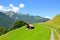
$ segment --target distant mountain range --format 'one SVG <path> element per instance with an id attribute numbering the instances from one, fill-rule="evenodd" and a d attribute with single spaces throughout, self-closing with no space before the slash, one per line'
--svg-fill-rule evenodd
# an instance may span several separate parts
<path id="1" fill-rule="evenodd" d="M 14 19 L 9 17 L 9 16 L 4 13 L 0 12 L 0 26 L 4 26 L 8 27 L 11 26 L 14 20 Z"/>
<path id="2" fill-rule="evenodd" d="M 49 19 L 38 16 L 34 16 L 27 14 L 18 14 L 11 11 L 6 11 L 4 12 L 0 12 L 0 25 L 7 26 L 11 26 L 11 25 L 14 21 L 15 20 L 19 19 L 25 21 L 26 22 L 33 23 L 44 22 L 48 20 L 49 20 Z"/>
<path id="3" fill-rule="evenodd" d="M 4 34 L 8 32 L 13 29 L 14 29 L 13 26 L 14 21 L 17 20 L 22 20 L 26 22 L 33 23 L 38 23 L 48 21 L 49 19 L 38 16 L 34 16 L 27 14 L 18 14 L 11 11 L 6 11 L 4 12 L 0 12 L 0 35 Z"/>
<path id="4" fill-rule="evenodd" d="M 10 17 L 16 20 L 18 19 L 23 20 L 26 22 L 35 23 L 45 21 L 46 21 L 50 19 L 39 16 L 33 16 L 29 14 L 18 14 L 11 11 L 7 11 L 6 13 L 5 11 L 5 14 L 9 14 L 9 18 Z"/>

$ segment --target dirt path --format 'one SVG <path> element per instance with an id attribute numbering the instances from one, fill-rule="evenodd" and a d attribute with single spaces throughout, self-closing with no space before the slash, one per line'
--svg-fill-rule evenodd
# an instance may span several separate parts
<path id="1" fill-rule="evenodd" d="M 54 36 L 54 31 L 57 37 L 57 39 L 56 40 L 60 40 L 60 35 L 56 29 L 46 26 L 48 27 L 46 28 L 50 28 L 51 29 L 51 33 L 50 40 L 55 40 Z"/>
<path id="2" fill-rule="evenodd" d="M 51 33 L 50 40 L 55 40 L 54 37 L 54 31 L 52 27 L 51 29 Z"/>
<path id="3" fill-rule="evenodd" d="M 50 40 L 55 40 L 54 35 L 54 29 L 50 27 L 46 26 L 46 27 L 51 29 L 51 31 Z"/>

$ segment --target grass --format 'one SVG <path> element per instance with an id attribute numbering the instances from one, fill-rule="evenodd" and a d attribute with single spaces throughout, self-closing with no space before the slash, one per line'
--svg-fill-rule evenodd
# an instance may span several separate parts
<path id="1" fill-rule="evenodd" d="M 35 25 L 34 23 L 35 29 L 31 30 L 26 30 L 26 27 L 24 26 L 15 30 L 11 31 L 4 35 L 0 36 L 0 40 L 49 40 L 50 38 L 50 30 L 51 32 L 50 28 L 48 28 L 45 26 L 39 23 L 36 23 Z"/>
<path id="2" fill-rule="evenodd" d="M 43 24 L 49 27 L 54 29 L 60 34 L 60 14 L 57 14 L 54 18 L 44 23 Z M 60 40 L 59 36 L 60 38 L 60 35 L 56 35 L 58 34 L 54 33 L 55 39 L 56 40 Z"/>
<path id="3" fill-rule="evenodd" d="M 30 30 L 26 30 L 26 26 L 24 26 L 15 30 L 11 31 L 4 35 L 0 36 L 0 40 L 50 40 L 50 36 L 51 32 L 50 28 L 56 29 L 60 34 L 60 14 L 57 15 L 52 19 L 44 23 L 39 24 L 41 23 L 37 23 L 33 24 L 35 28 L 36 29 Z M 56 34 L 54 32 L 54 36 L 55 40 L 58 40 Z"/>
<path id="4" fill-rule="evenodd" d="M 57 14 L 54 18 L 44 23 L 44 25 L 48 26 L 55 29 L 60 33 L 60 14 Z"/>
<path id="5" fill-rule="evenodd" d="M 54 30 L 54 36 L 55 40 L 58 40 L 57 36 Z"/>

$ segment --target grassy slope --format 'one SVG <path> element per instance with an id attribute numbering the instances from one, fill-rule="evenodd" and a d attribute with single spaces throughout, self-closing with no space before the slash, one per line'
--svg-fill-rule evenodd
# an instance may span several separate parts
<path id="1" fill-rule="evenodd" d="M 56 29 L 59 33 L 60 31 L 60 14 L 57 14 L 54 18 L 44 23 L 45 26 L 46 24 L 46 26 Z"/>
<path id="2" fill-rule="evenodd" d="M 51 28 L 53 28 L 53 29 L 57 30 L 58 33 L 60 33 L 60 14 L 57 14 L 54 18 L 44 23 L 43 24 Z M 54 36 L 55 36 L 55 40 L 58 40 L 58 37 L 60 37 L 56 33 L 54 33 Z M 59 40 L 60 40 L 60 39 Z"/>
<path id="3" fill-rule="evenodd" d="M 57 15 L 52 19 L 47 22 L 40 24 L 41 23 L 34 24 L 35 28 L 36 29 L 30 30 L 26 30 L 26 27 L 25 26 L 21 28 L 14 30 L 6 34 L 1 36 L 0 39 L 1 40 L 49 40 L 50 36 L 50 29 L 48 28 L 46 28 L 46 26 L 54 28 L 59 31 L 57 32 L 60 32 L 60 14 Z M 56 40 L 57 40 L 56 33 L 55 36 Z"/>
<path id="4" fill-rule="evenodd" d="M 49 20 L 49 24 L 53 25 L 57 24 L 55 25 L 60 25 L 60 14 L 57 14 L 53 19 Z"/>
<path id="5" fill-rule="evenodd" d="M 36 29 L 30 30 L 26 30 L 26 27 L 25 26 L 21 28 L 14 30 L 4 35 L 0 36 L 0 40 L 49 40 L 50 38 L 50 29 L 45 27 L 45 26 L 41 24 L 40 26 L 40 23 L 36 24 L 34 24 L 35 28 Z"/>
<path id="6" fill-rule="evenodd" d="M 54 28 L 60 33 L 60 14 L 57 14 L 55 17 L 47 22 L 46 23 L 47 25 Z"/>
<path id="7" fill-rule="evenodd" d="M 54 36 L 55 40 L 58 40 L 58 38 L 55 32 L 54 31 Z"/>

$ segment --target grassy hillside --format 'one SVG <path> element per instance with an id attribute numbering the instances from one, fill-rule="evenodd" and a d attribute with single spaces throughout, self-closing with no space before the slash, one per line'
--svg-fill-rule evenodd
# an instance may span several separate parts
<path id="1" fill-rule="evenodd" d="M 53 25 L 57 24 L 55 25 L 60 25 L 60 14 L 57 14 L 54 18 L 48 21 L 49 23 L 49 24 Z"/>
<path id="2" fill-rule="evenodd" d="M 51 30 L 50 28 L 54 28 L 55 29 L 59 32 L 60 32 L 60 14 L 57 15 L 52 19 L 44 23 L 37 23 L 33 24 L 35 28 L 36 29 L 31 30 L 27 30 L 26 27 L 27 26 L 24 26 L 15 30 L 9 32 L 4 35 L 0 36 L 0 40 L 50 40 Z M 54 34 L 55 38 L 54 36 L 55 40 L 57 40 L 57 37 L 55 32 Z"/>
<path id="3" fill-rule="evenodd" d="M 0 40 L 49 40 L 50 38 L 50 28 L 48 28 L 45 26 L 39 23 L 35 24 L 34 23 L 35 29 L 31 30 L 26 30 L 26 26 L 19 28 L 15 30 L 11 31 L 4 35 L 0 36 Z"/>
<path id="4" fill-rule="evenodd" d="M 46 22 L 45 24 L 48 24 L 46 25 L 54 28 L 60 33 L 60 14 L 57 14 L 54 18 Z"/>

